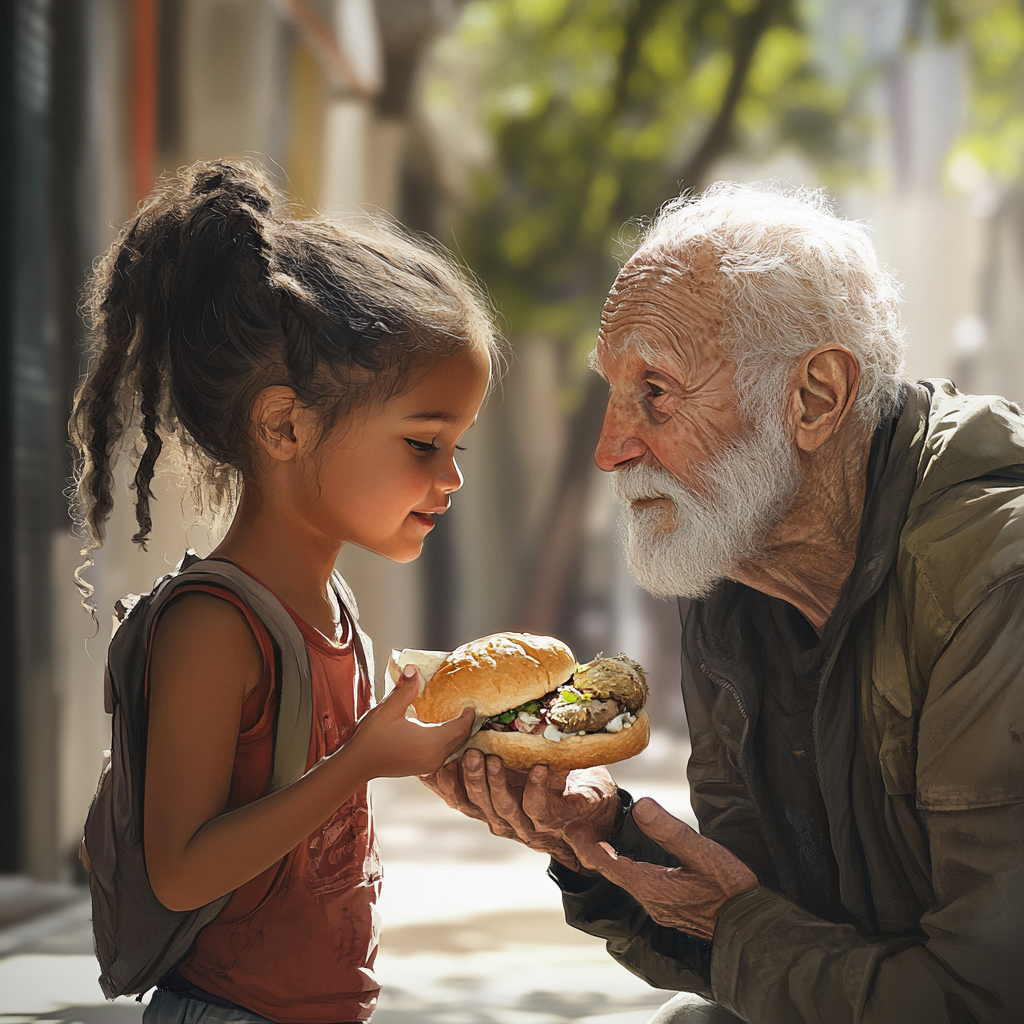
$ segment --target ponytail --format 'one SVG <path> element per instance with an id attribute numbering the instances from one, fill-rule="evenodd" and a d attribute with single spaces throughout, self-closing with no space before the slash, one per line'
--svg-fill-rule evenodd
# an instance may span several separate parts
<path id="1" fill-rule="evenodd" d="M 238 271 L 226 264 L 236 249 L 259 252 L 264 248 L 258 219 L 269 212 L 273 189 L 259 172 L 213 164 L 197 166 L 152 194 L 101 260 L 88 287 L 84 307 L 93 334 L 92 366 L 75 399 L 69 433 L 79 452 L 78 490 L 83 522 L 89 536 L 83 556 L 102 544 L 113 503 L 113 469 L 129 432 L 139 427 L 143 439 L 133 483 L 138 531 L 132 539 L 143 548 L 153 526 L 150 509 L 152 477 L 163 446 L 161 430 L 174 431 L 178 414 L 170 408 L 168 383 L 173 337 L 183 304 L 200 298 L 201 282 L 212 274 L 224 277 Z M 199 331 L 188 343 L 193 346 L 203 338 Z M 264 266 L 249 277 L 267 274 Z"/>

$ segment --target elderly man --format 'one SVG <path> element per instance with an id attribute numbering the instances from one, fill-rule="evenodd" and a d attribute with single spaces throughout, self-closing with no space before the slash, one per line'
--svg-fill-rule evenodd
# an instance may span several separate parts
<path id="1" fill-rule="evenodd" d="M 428 782 L 455 807 L 487 821 L 492 830 L 548 853 L 570 924 L 606 939 L 611 956 L 654 985 L 706 997 L 716 1005 L 695 1013 L 692 994 L 664 1006 L 654 1021 L 713 1020 L 901 1024 L 1024 1021 L 1024 416 L 1008 401 L 962 395 L 947 381 L 908 383 L 902 373 L 904 345 L 894 280 L 878 263 L 862 228 L 835 216 L 818 196 L 723 184 L 664 209 L 618 277 L 604 309 L 593 365 L 611 387 L 596 459 L 626 507 L 628 561 L 635 579 L 656 595 L 683 595 L 682 689 L 693 747 L 687 771 L 700 835 L 645 798 L 634 803 L 601 768 L 567 775 L 538 767 L 523 777 L 472 750 Z"/>

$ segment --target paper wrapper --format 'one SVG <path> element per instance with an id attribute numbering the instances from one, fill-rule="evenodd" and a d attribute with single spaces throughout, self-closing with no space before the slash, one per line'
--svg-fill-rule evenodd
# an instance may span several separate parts
<path id="1" fill-rule="evenodd" d="M 420 693 L 424 691 L 430 680 L 450 652 L 426 651 L 411 649 L 405 649 L 401 651 L 392 650 L 387 667 L 387 673 L 393 688 L 397 683 L 403 669 L 410 664 L 414 665 L 419 669 L 421 678 Z M 488 716 L 477 714 L 468 739 L 447 758 L 445 765 L 457 759 L 468 749 L 471 740 L 487 720 Z M 407 717 L 416 717 L 414 709 L 410 707 L 407 712 Z"/>

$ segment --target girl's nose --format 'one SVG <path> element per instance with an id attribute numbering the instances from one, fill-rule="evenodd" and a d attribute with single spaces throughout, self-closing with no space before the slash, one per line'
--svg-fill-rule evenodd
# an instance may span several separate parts
<path id="1" fill-rule="evenodd" d="M 449 463 L 441 473 L 437 476 L 437 484 L 440 490 L 447 494 L 455 491 L 461 488 L 464 482 L 464 478 L 456 460 L 453 456 Z"/>

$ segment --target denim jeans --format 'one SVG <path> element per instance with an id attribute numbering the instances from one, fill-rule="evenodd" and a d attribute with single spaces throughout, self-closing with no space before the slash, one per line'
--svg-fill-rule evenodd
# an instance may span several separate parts
<path id="1" fill-rule="evenodd" d="M 220 1007 L 185 995 L 179 995 L 163 989 L 156 989 L 143 1015 L 143 1024 L 273 1024 L 270 1020 L 252 1011 Z"/>
<path id="2" fill-rule="evenodd" d="M 691 993 L 681 993 L 661 1007 L 647 1024 L 742 1024 L 741 1020 L 722 1007 Z"/>
<path id="3" fill-rule="evenodd" d="M 143 1015 L 143 1024 L 275 1024 L 270 1019 L 249 1010 L 220 1007 L 186 995 L 181 995 L 162 989 L 156 989 Z"/>

